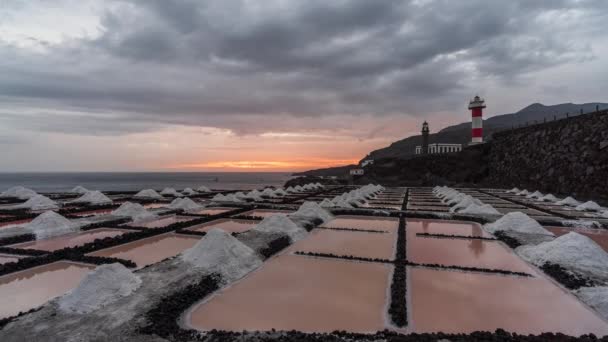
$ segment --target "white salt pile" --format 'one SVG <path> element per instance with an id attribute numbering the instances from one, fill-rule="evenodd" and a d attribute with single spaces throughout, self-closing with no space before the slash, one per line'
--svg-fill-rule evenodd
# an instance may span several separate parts
<path id="1" fill-rule="evenodd" d="M 71 193 L 80 194 L 84 194 L 88 192 L 89 192 L 89 190 L 79 185 L 79 186 L 74 187 L 70 192 Z"/>
<path id="2" fill-rule="evenodd" d="M 200 186 L 197 190 L 198 192 L 205 193 L 211 192 L 211 191 L 208 187 L 204 186 Z"/>
<path id="3" fill-rule="evenodd" d="M 554 234 L 543 228 L 538 222 L 522 212 L 512 212 L 505 215 L 495 222 L 484 225 L 484 229 L 490 233 L 494 233 L 500 231 L 508 231 L 527 234 L 532 234 L 554 236 Z"/>
<path id="4" fill-rule="evenodd" d="M 112 200 L 105 195 L 99 191 L 88 191 L 80 197 L 70 202 L 77 203 L 87 203 L 96 205 L 107 204 L 111 204 Z"/>
<path id="5" fill-rule="evenodd" d="M 337 206 L 334 203 L 326 198 L 321 202 L 320 201 L 320 206 L 323 208 L 331 208 Z"/>
<path id="6" fill-rule="evenodd" d="M 289 236 L 292 243 L 306 237 L 307 231 L 301 227 L 300 227 L 285 215 L 273 215 L 268 217 L 267 217 L 253 228 L 252 230 L 269 233 L 277 233 Z"/>
<path id="7" fill-rule="evenodd" d="M 212 201 L 227 202 L 241 202 L 241 200 L 234 194 L 229 194 L 225 195 L 221 194 L 216 194 L 212 199 Z"/>
<path id="8" fill-rule="evenodd" d="M 581 211 L 601 211 L 603 208 L 595 202 L 593 201 L 588 201 L 584 203 L 577 206 L 576 207 L 575 209 Z"/>
<path id="9" fill-rule="evenodd" d="M 576 290 L 574 292 L 578 298 L 591 307 L 598 311 L 601 316 L 605 319 L 608 319 L 608 286 L 599 286 L 597 287 L 583 287 Z"/>
<path id="10" fill-rule="evenodd" d="M 140 287 L 142 282 L 140 278 L 120 263 L 100 265 L 86 275 L 77 287 L 69 292 L 58 300 L 59 309 L 66 313 L 84 314 L 89 313 L 114 302 L 123 297 L 129 296 Z"/>
<path id="11" fill-rule="evenodd" d="M 263 199 L 261 196 L 261 192 L 258 191 L 258 190 L 254 190 L 245 195 L 245 198 L 254 200 L 255 201 L 263 201 Z"/>
<path id="12" fill-rule="evenodd" d="M 538 266 L 542 266 L 546 262 L 556 264 L 574 272 L 597 279 L 608 279 L 608 254 L 602 248 L 589 238 L 574 231 L 550 241 L 534 246 L 521 246 L 516 249 L 517 254 L 526 260 Z"/>
<path id="13" fill-rule="evenodd" d="M 189 196 L 196 195 L 197 193 L 196 191 L 191 188 L 185 188 L 182 192 L 182 194 Z"/>
<path id="14" fill-rule="evenodd" d="M 172 209 L 188 211 L 198 210 L 203 208 L 204 206 L 195 202 L 189 198 L 187 197 L 185 198 L 177 198 L 172 201 L 169 205 L 168 207 Z"/>
<path id="15" fill-rule="evenodd" d="M 532 193 L 527 195 L 526 198 L 538 199 L 544 196 L 541 192 L 537 191 L 536 191 Z"/>
<path id="16" fill-rule="evenodd" d="M 315 202 L 308 201 L 303 203 L 296 212 L 291 215 L 311 218 L 320 219 L 324 222 L 330 221 L 333 217 L 328 211 L 324 209 Z"/>
<path id="17" fill-rule="evenodd" d="M 38 194 L 34 191 L 30 189 L 21 186 L 17 186 L 9 189 L 1 193 L 0 192 L 0 197 L 14 197 L 20 199 L 28 199 L 33 197 L 37 195 Z"/>
<path id="18" fill-rule="evenodd" d="M 287 194 L 287 192 L 285 190 L 281 189 L 276 189 L 274 193 L 277 196 L 286 196 Z"/>
<path id="19" fill-rule="evenodd" d="M 600 214 L 601 217 L 608 218 L 608 210 L 604 211 Z"/>
<path id="20" fill-rule="evenodd" d="M 36 240 L 46 239 L 79 231 L 79 226 L 59 214 L 52 211 L 48 211 L 38 216 L 33 220 L 25 225 L 25 229 L 31 233 L 36 235 Z"/>
<path id="21" fill-rule="evenodd" d="M 296 192 L 294 188 L 290 186 L 290 188 L 289 186 L 286 190 L 286 192 L 291 193 L 292 193 Z"/>
<path id="22" fill-rule="evenodd" d="M 557 203 L 555 204 L 568 206 L 575 207 L 581 204 L 580 202 L 569 196 L 564 199 L 560 201 L 556 202 Z"/>
<path id="23" fill-rule="evenodd" d="M 456 204 L 450 208 L 450 212 L 459 212 L 464 209 L 474 204 L 474 205 L 481 206 L 483 203 L 477 199 L 473 198 L 472 196 L 466 195 L 462 197 L 461 197 L 460 201 Z"/>
<path id="24" fill-rule="evenodd" d="M 157 217 L 157 215 L 147 210 L 141 205 L 137 203 L 125 202 L 118 208 L 114 210 L 111 214 L 116 216 L 120 216 L 129 217 L 134 221 L 140 221 L 145 220 L 152 219 Z"/>
<path id="25" fill-rule="evenodd" d="M 43 195 L 35 195 L 27 200 L 26 202 L 16 205 L 15 205 L 10 208 L 26 208 L 32 210 L 42 210 L 55 209 L 59 208 L 58 203 Z"/>
<path id="26" fill-rule="evenodd" d="M 152 189 L 144 189 L 146 190 L 142 190 L 133 196 L 135 197 L 133 198 L 153 199 L 164 199 L 164 197 L 154 190 Z"/>
<path id="27" fill-rule="evenodd" d="M 523 190 L 519 192 L 515 194 L 521 196 L 526 196 L 530 194 L 528 191 L 524 189 L 525 190 Z"/>
<path id="28" fill-rule="evenodd" d="M 521 191 L 521 190 L 516 187 L 514 188 L 505 192 L 509 193 L 517 193 Z"/>
<path id="29" fill-rule="evenodd" d="M 495 209 L 495 208 L 488 204 L 476 205 L 478 204 L 473 203 L 466 207 L 466 208 L 459 211 L 459 213 L 463 214 L 484 215 L 500 215 L 502 214 Z"/>
<path id="30" fill-rule="evenodd" d="M 168 188 L 164 188 L 160 193 L 160 195 L 166 196 L 181 197 L 182 195 L 173 188 L 167 187 Z"/>
<path id="31" fill-rule="evenodd" d="M 207 232 L 207 234 L 195 245 L 181 254 L 181 259 L 195 267 L 203 269 L 210 273 L 218 273 L 224 278 L 230 281 L 238 279 L 261 265 L 262 261 L 256 252 L 228 233 L 218 228 L 214 228 Z"/>
<path id="32" fill-rule="evenodd" d="M 303 192 L 304 190 L 304 188 L 302 186 L 298 185 L 297 184 L 294 188 L 294 191 L 297 192 Z"/>
<path id="33" fill-rule="evenodd" d="M 545 202 L 554 202 L 558 201 L 558 198 L 551 194 L 548 194 L 543 196 L 538 200 Z"/>
<path id="34" fill-rule="evenodd" d="M 269 188 L 267 188 L 262 191 L 262 196 L 271 197 L 271 198 L 278 197 L 275 193 L 273 189 Z"/>

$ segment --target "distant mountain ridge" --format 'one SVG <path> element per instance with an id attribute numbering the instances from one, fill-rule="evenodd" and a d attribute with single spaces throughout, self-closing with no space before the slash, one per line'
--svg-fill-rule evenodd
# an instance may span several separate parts
<path id="1" fill-rule="evenodd" d="M 483 121 L 484 129 L 484 139 L 491 139 L 492 134 L 498 131 L 527 124 L 533 124 L 535 120 L 541 122 L 546 119 L 548 121 L 553 120 L 555 115 L 556 119 L 564 118 L 567 114 L 570 116 L 580 115 L 581 108 L 584 114 L 597 110 L 608 109 L 608 103 L 592 102 L 594 103 L 577 104 L 569 103 L 547 106 L 539 103 L 535 103 L 528 106 L 515 113 L 506 114 L 493 116 Z M 415 147 L 422 144 L 422 139 L 421 135 L 416 135 L 395 142 L 387 147 L 372 151 L 369 155 L 362 159 L 401 158 L 408 158 L 415 155 Z M 429 143 L 445 143 L 468 144 L 471 140 L 471 122 L 466 122 L 444 128 L 436 133 L 429 134 Z"/>

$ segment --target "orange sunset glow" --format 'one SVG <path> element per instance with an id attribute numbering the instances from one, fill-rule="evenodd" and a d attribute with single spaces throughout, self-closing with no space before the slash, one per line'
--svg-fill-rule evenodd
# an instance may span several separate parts
<path id="1" fill-rule="evenodd" d="M 339 166 L 353 164 L 357 164 L 360 160 L 354 159 L 319 159 L 297 160 L 252 161 L 219 161 L 202 163 L 184 164 L 176 165 L 169 167 L 174 169 L 198 171 L 198 170 L 245 171 L 301 171 L 309 169 L 323 168 Z"/>

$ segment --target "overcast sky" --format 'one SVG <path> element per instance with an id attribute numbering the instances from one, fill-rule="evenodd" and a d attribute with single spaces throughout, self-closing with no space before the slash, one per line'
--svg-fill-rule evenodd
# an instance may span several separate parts
<path id="1" fill-rule="evenodd" d="M 514 112 L 532 103 L 607 102 L 608 79 L 608 0 L 432 1 L 330 0 L 0 0 L 0 171 L 279 170 L 298 170 L 353 162 L 372 150 L 417 133 L 423 120 L 429 121 L 432 131 L 471 119 L 466 107 L 469 98 L 478 93 L 486 98 L 488 116 Z"/>

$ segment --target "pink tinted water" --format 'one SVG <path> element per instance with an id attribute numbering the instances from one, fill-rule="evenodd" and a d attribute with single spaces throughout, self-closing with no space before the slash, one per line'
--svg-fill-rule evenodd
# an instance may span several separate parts
<path id="1" fill-rule="evenodd" d="M 194 212 L 194 214 L 203 215 L 215 215 L 235 210 L 235 208 L 223 208 L 217 207 L 215 208 L 208 208 L 202 209 L 198 211 Z"/>
<path id="2" fill-rule="evenodd" d="M 406 219 L 407 226 L 407 230 L 410 234 L 425 233 L 434 234 L 457 235 L 476 237 L 492 237 L 492 235 L 483 230 L 480 224 L 472 222 L 423 219 Z"/>
<path id="3" fill-rule="evenodd" d="M 359 257 L 374 258 L 393 259 L 396 236 L 394 233 L 371 233 L 361 232 L 339 231 L 324 229 L 316 229 L 305 239 L 301 240 L 292 246 L 289 250 L 296 251 L 322 253 L 332 253 L 338 255 L 351 255 Z"/>
<path id="4" fill-rule="evenodd" d="M 14 248 L 31 249 L 49 251 L 53 251 L 69 247 L 80 246 L 92 242 L 97 239 L 101 239 L 105 238 L 119 236 L 129 231 L 126 230 L 107 228 L 102 228 L 59 236 L 45 240 L 40 240 L 22 243 L 10 246 Z"/>
<path id="5" fill-rule="evenodd" d="M 19 256 L 3 254 L 0 254 L 0 265 L 13 262 L 17 262 L 20 258 Z"/>
<path id="6" fill-rule="evenodd" d="M 493 331 L 499 328 L 523 334 L 539 334 L 543 332 L 560 332 L 576 336 L 591 333 L 601 336 L 608 334 L 608 325 L 573 297 L 549 281 L 543 278 L 528 278 L 449 271 L 415 268 L 410 268 L 410 282 L 412 321 L 413 331 L 419 333 L 428 332 L 469 333 L 475 331 Z"/>
<path id="7" fill-rule="evenodd" d="M 339 228 L 352 228 L 374 230 L 385 230 L 392 231 L 398 229 L 398 219 L 392 218 L 388 218 L 365 216 L 339 216 L 334 219 L 330 221 L 323 224 L 322 227 Z"/>
<path id="8" fill-rule="evenodd" d="M 483 268 L 506 270 L 534 274 L 535 272 L 530 266 L 501 244 L 495 241 L 491 241 L 475 240 L 416 237 L 414 233 L 408 230 L 407 241 L 407 252 L 408 260 L 418 263 L 431 264 L 437 264 L 449 266 L 459 266 Z"/>
<path id="9" fill-rule="evenodd" d="M 27 311 L 42 305 L 52 298 L 62 295 L 77 285 L 87 273 L 95 266 L 62 261 L 50 264 L 10 274 L 0 277 L 0 319 L 12 316 L 17 314 L 21 311 Z"/>
<path id="10" fill-rule="evenodd" d="M 195 236 L 189 236 L 170 233 L 156 236 L 136 241 L 122 245 L 94 252 L 89 254 L 93 256 L 112 257 L 130 260 L 136 263 L 138 268 L 141 268 L 159 262 L 167 258 L 172 257 L 193 246 L 198 242 L 200 238 Z"/>
<path id="11" fill-rule="evenodd" d="M 242 280 L 214 296 L 207 302 L 195 306 L 189 317 L 189 324 L 196 329 L 202 330 L 219 329 L 232 331 L 253 330 L 295 330 L 311 332 L 329 332 L 335 330 L 344 330 L 356 332 L 371 332 L 384 329 L 386 294 L 390 269 L 388 265 L 375 263 L 361 263 L 338 260 L 319 259 L 290 255 L 283 255 L 269 261 L 258 271 L 252 273 Z"/>
<path id="12" fill-rule="evenodd" d="M 30 219 L 25 219 L 12 221 L 4 222 L 0 222 L 0 229 L 3 227 L 15 225 L 19 225 L 31 222 L 34 219 L 32 218 L 28 218 Z"/>
<path id="13" fill-rule="evenodd" d="M 197 231 L 202 232 L 206 232 L 214 228 L 218 228 L 230 233 L 235 232 L 242 232 L 247 231 L 254 227 L 259 221 L 248 220 L 232 219 L 219 219 L 213 221 L 190 227 L 187 230 Z"/>
<path id="14" fill-rule="evenodd" d="M 126 225 L 127 226 L 143 227 L 150 228 L 162 228 L 174 223 L 191 221 L 195 219 L 195 217 L 177 216 L 171 216 L 160 219 L 142 223 L 140 222 L 131 223 Z"/>

